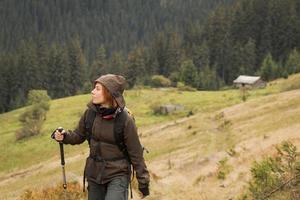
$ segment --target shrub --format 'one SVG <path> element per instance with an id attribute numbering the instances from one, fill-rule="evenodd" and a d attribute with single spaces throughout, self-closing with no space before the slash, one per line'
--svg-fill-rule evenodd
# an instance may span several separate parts
<path id="1" fill-rule="evenodd" d="M 40 132 L 43 122 L 45 119 L 45 115 L 46 115 L 44 110 L 40 108 L 34 107 L 34 108 L 29 110 L 22 115 L 21 115 L 19 120 L 21 121 L 22 125 L 23 125 L 21 129 L 16 132 L 16 140 L 20 140 L 27 137 L 40 134 Z"/>
<path id="2" fill-rule="evenodd" d="M 228 165 L 227 161 L 228 163 L 228 159 L 226 156 L 225 158 L 219 161 L 218 163 L 217 178 L 223 180 L 225 180 L 227 175 L 229 174 L 231 170 L 231 166 L 229 165 Z"/>
<path id="3" fill-rule="evenodd" d="M 27 105 L 31 105 L 41 103 L 47 102 L 51 99 L 50 98 L 48 95 L 46 90 L 30 90 L 28 94 Z"/>
<path id="4" fill-rule="evenodd" d="M 186 85 L 182 82 L 177 82 L 176 87 L 179 88 L 179 89 L 184 87 Z"/>
<path id="5" fill-rule="evenodd" d="M 160 102 L 155 102 L 150 105 L 150 109 L 152 110 L 153 114 L 158 115 L 162 114 L 161 113 L 161 109 L 160 109 L 162 105 Z"/>
<path id="6" fill-rule="evenodd" d="M 260 162 L 261 163 L 255 162 L 251 170 L 251 172 L 253 179 L 251 183 L 250 181 L 250 185 L 249 189 L 255 199 L 258 199 L 262 197 L 269 192 L 275 187 L 280 185 L 281 181 L 280 177 L 282 172 L 281 167 L 277 161 L 274 159 L 269 157 Z"/>
<path id="7" fill-rule="evenodd" d="M 41 90 L 33 90 L 29 92 L 28 97 L 27 104 L 32 106 L 30 106 L 21 116 L 20 114 L 19 120 L 22 124 L 22 128 L 16 132 L 16 140 L 20 140 L 27 137 L 40 134 L 41 129 L 44 122 L 46 118 L 46 114 L 50 107 L 49 102 L 50 98 L 47 94 L 47 91 Z"/>
<path id="8" fill-rule="evenodd" d="M 186 85 L 185 84 L 181 82 L 177 82 L 177 83 L 176 87 L 181 91 L 197 91 L 197 89 L 190 86 Z"/>
<path id="9" fill-rule="evenodd" d="M 167 78 L 161 75 L 154 75 L 153 77 L 152 75 L 151 82 L 153 87 L 167 87 L 171 86 L 171 81 Z"/>
<path id="10" fill-rule="evenodd" d="M 65 193 L 63 188 L 61 184 L 57 185 L 57 186 L 44 189 L 39 191 L 35 189 L 30 190 L 26 190 L 20 197 L 20 200 L 42 200 L 40 199 L 47 200 L 59 200 L 63 199 L 74 200 L 83 200 L 87 198 L 87 193 L 82 193 L 82 188 L 79 183 L 75 182 L 71 182 L 73 183 L 68 183 L 68 187 L 66 192 Z"/>
<path id="11" fill-rule="evenodd" d="M 299 185 L 300 181 L 300 167 L 299 152 L 297 152 L 297 148 L 292 143 L 285 141 L 280 146 L 276 147 L 277 151 L 276 156 L 272 157 L 268 157 L 259 162 L 254 162 L 254 163 L 251 169 L 252 178 L 249 183 L 249 193 L 243 195 L 251 199 L 270 199 L 274 198 L 275 199 L 280 196 L 283 199 L 299 199 L 300 191 Z"/>

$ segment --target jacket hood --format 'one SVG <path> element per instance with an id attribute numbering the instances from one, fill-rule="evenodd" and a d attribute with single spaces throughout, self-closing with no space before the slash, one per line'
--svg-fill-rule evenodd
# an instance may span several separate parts
<path id="1" fill-rule="evenodd" d="M 94 84 L 99 83 L 103 85 L 110 93 L 112 96 L 116 101 L 119 107 L 122 109 L 125 107 L 125 101 L 123 95 L 123 93 L 127 84 L 125 79 L 123 76 L 111 74 L 107 74 L 99 77 L 99 78 L 94 81 Z"/>

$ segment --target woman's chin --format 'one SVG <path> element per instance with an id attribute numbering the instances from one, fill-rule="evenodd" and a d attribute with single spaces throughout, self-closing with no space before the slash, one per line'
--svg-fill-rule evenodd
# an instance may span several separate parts
<path id="1" fill-rule="evenodd" d="M 94 100 L 92 100 L 92 103 L 95 104 L 101 104 L 101 102 Z"/>

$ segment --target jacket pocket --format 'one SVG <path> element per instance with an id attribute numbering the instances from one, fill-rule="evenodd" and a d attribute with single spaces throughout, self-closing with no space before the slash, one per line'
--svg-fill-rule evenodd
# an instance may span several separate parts
<path id="1" fill-rule="evenodd" d="M 84 172 L 88 180 L 92 180 L 99 184 L 101 184 L 101 182 L 104 172 L 105 166 L 105 162 L 99 161 L 95 161 L 93 158 L 89 157 L 86 160 L 86 164 Z"/>

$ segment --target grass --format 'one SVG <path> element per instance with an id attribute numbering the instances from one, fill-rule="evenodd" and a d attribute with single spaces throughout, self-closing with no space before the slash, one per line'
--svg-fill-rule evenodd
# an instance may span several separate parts
<path id="1" fill-rule="evenodd" d="M 42 129 L 42 134 L 37 136 L 32 137 L 19 142 L 15 142 L 15 133 L 20 127 L 18 120 L 19 115 L 24 112 L 26 108 L 22 108 L 11 112 L 0 115 L 0 133 L 1 137 L 0 146 L 0 150 L 2 154 L 0 158 L 0 175 L 20 169 L 42 162 L 51 158 L 57 154 L 58 144 L 50 139 L 50 135 L 55 128 L 61 126 L 67 129 L 74 129 L 90 98 L 90 95 L 80 95 L 78 96 L 70 97 L 51 101 L 50 109 L 48 113 Z M 125 97 L 127 101 L 127 105 L 134 113 L 138 127 L 152 125 L 156 123 L 168 121 L 183 117 L 192 109 L 201 112 L 206 112 L 228 106 L 240 102 L 237 91 L 233 90 L 217 92 L 180 92 L 173 89 L 165 91 L 154 89 L 145 89 L 138 91 L 134 90 L 126 91 Z M 153 115 L 149 105 L 159 99 L 159 104 L 171 103 L 178 103 L 185 106 L 185 111 L 174 115 Z M 67 155 L 70 156 L 77 154 L 78 151 L 82 151 L 87 148 L 87 144 L 75 147 L 66 146 L 65 150 Z"/>
<path id="2" fill-rule="evenodd" d="M 138 90 L 129 90 L 125 92 L 125 98 L 128 106 L 133 112 L 135 116 L 137 125 L 143 130 L 156 124 L 178 119 L 186 116 L 189 111 L 197 114 L 197 118 L 181 125 L 171 127 L 163 131 L 156 136 L 146 136 L 141 138 L 143 143 L 150 150 L 150 154 L 146 154 L 146 160 L 150 161 L 166 155 L 173 154 L 186 148 L 186 145 L 190 145 L 188 151 L 193 151 L 204 156 L 217 151 L 227 149 L 235 144 L 239 139 L 239 135 L 233 134 L 231 127 L 218 129 L 221 122 L 215 120 L 207 116 L 219 110 L 242 102 L 239 91 L 238 90 L 208 91 L 199 91 L 195 92 L 179 91 L 175 89 L 159 90 L 161 89 L 140 89 Z M 50 134 L 56 127 L 61 126 L 67 129 L 74 129 L 90 98 L 90 95 L 81 95 L 70 97 L 51 101 L 51 106 L 42 130 L 42 134 L 19 142 L 15 142 L 15 131 L 21 128 L 17 118 L 27 109 L 23 108 L 6 113 L 0 115 L 0 134 L 1 138 L 0 143 L 0 151 L 2 152 L 0 158 L 0 177 L 8 173 L 13 171 L 27 168 L 35 164 L 58 159 L 59 151 L 58 144 L 50 139 Z M 286 80 L 277 80 L 264 89 L 250 91 L 250 96 L 246 103 L 255 108 L 262 105 L 265 100 L 258 97 L 282 92 L 294 84 L 295 80 L 300 80 L 300 75 L 295 75 Z M 154 115 L 150 107 L 153 104 L 166 104 L 168 103 L 184 105 L 185 109 L 183 112 L 172 115 Z M 270 121 L 270 127 L 257 124 L 257 133 L 265 132 L 266 127 L 268 131 L 274 130 L 283 123 L 287 126 L 291 123 L 297 123 L 298 115 L 294 117 L 289 115 L 284 119 L 280 119 L 275 124 Z M 69 157 L 87 152 L 87 143 L 74 147 L 70 145 L 65 146 L 66 157 Z M 233 120 L 233 129 L 237 123 L 241 124 L 266 113 L 260 113 L 246 113 Z M 277 115 L 281 112 L 299 104 L 299 100 L 296 99 L 272 109 L 270 115 Z M 82 171 L 83 159 L 75 163 L 68 165 L 70 171 L 78 175 L 82 175 Z M 45 180 L 53 180 L 53 173 L 56 177 L 60 177 L 60 171 L 57 169 L 42 175 Z M 15 186 L 7 186 L 0 191 L 6 192 L 14 190 Z M 18 182 L 19 186 L 23 184 L 30 183 L 30 179 L 26 179 Z M 185 133 L 180 135 L 170 134 L 174 132 Z M 33 180 L 39 180 L 39 174 Z M 238 134 L 247 134 L 245 131 Z M 211 125 L 212 121 L 217 124 Z M 265 110 L 270 110 L 267 106 Z"/>
<path id="3" fill-rule="evenodd" d="M 42 130 L 42 134 L 19 142 L 15 142 L 15 133 L 20 127 L 18 120 L 19 115 L 24 112 L 26 108 L 23 108 L 0 115 L 0 133 L 1 137 L 0 146 L 0 151 L 3 152 L 0 158 L 0 175 L 5 173 L 24 168 L 43 161 L 47 160 L 57 154 L 57 144 L 50 139 L 51 132 L 57 127 L 62 126 L 67 129 L 74 129 L 81 115 L 90 99 L 90 95 L 80 95 L 72 97 L 64 98 L 51 101 L 51 106 Z M 181 91 L 174 89 L 161 90 L 159 89 L 139 89 L 137 90 L 129 90 L 125 92 L 125 98 L 127 102 L 127 106 L 133 111 L 136 121 L 138 127 L 143 127 L 180 118 L 186 116 L 189 111 L 196 113 L 206 113 L 211 112 L 236 104 L 241 103 L 240 95 L 238 90 L 210 91 L 199 91 L 195 92 Z M 287 80 L 279 80 L 273 83 L 265 89 L 254 90 L 250 92 L 250 99 L 282 91 L 282 87 L 286 87 L 299 79 L 299 75 L 291 77 L 291 81 Z M 150 107 L 153 104 L 166 104 L 168 103 L 179 104 L 184 105 L 185 109 L 183 112 L 173 115 L 154 115 Z M 75 155 L 77 151 L 81 151 L 87 148 L 87 145 L 81 145 L 75 148 L 66 146 L 66 155 Z"/>

